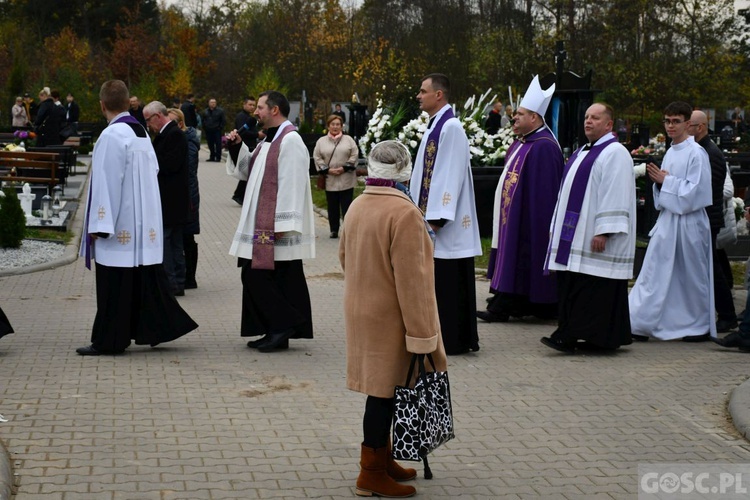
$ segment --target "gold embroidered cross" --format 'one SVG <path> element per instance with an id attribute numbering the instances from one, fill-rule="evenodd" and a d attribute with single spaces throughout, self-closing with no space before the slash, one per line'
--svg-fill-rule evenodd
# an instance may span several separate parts
<path id="1" fill-rule="evenodd" d="M 104 206 L 100 206 L 98 210 L 98 218 L 99 220 L 103 220 L 105 218 L 106 214 L 106 210 Z"/>
<path id="2" fill-rule="evenodd" d="M 462 225 L 465 229 L 470 227 L 471 225 L 471 219 L 469 215 L 465 215 L 462 219 Z"/>
<path id="3" fill-rule="evenodd" d="M 152 227 L 149 231 L 149 238 L 151 242 L 154 242 L 156 238 L 156 232 Z"/>
<path id="4" fill-rule="evenodd" d="M 117 233 L 117 238 L 118 240 L 121 245 L 125 245 L 129 243 L 131 239 L 131 236 L 129 232 L 125 230 L 121 230 L 121 231 Z"/>
<path id="5" fill-rule="evenodd" d="M 451 193 L 445 192 L 442 198 L 442 205 L 445 206 L 449 204 L 450 204 L 452 198 L 450 194 Z"/>
<path id="6" fill-rule="evenodd" d="M 426 154 L 431 157 L 435 155 L 435 152 L 437 148 L 434 140 L 430 140 L 432 141 L 429 141 L 426 147 Z"/>
<path id="7" fill-rule="evenodd" d="M 266 231 L 258 231 L 255 238 L 256 242 L 262 245 L 268 244 L 272 242 L 273 240 L 270 233 Z"/>

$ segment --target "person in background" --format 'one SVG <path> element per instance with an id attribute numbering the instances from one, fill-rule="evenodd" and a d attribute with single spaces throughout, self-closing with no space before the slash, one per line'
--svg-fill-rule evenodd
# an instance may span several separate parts
<path id="1" fill-rule="evenodd" d="M 243 109 L 235 116 L 235 129 L 240 135 L 243 141 L 250 151 L 254 150 L 257 144 L 258 138 L 263 136 L 262 132 L 257 129 L 257 121 L 254 116 L 257 103 L 255 97 L 249 96 L 244 99 L 243 104 Z M 240 205 L 243 204 L 246 186 L 246 181 L 239 180 L 231 199 Z"/>
<path id="2" fill-rule="evenodd" d="M 359 152 L 356 142 L 353 138 L 343 133 L 343 122 L 339 116 L 332 114 L 327 119 L 328 134 L 322 137 L 317 141 L 313 154 L 314 162 L 319 173 L 325 176 L 325 186 L 330 234 L 330 238 L 338 238 L 340 223 L 340 217 L 344 218 L 352 201 L 354 189 L 357 183 L 356 172 L 356 164 Z"/>
<path id="3" fill-rule="evenodd" d="M 193 93 L 189 93 L 186 97 L 180 108 L 185 118 L 184 123 L 185 127 L 197 129 L 198 125 L 198 121 L 196 109 L 195 104 L 195 97 Z"/>
<path id="4" fill-rule="evenodd" d="M 23 97 L 17 96 L 11 112 L 12 118 L 12 126 L 14 131 L 27 126 L 28 122 L 28 117 L 26 109 L 23 104 Z"/>
<path id="5" fill-rule="evenodd" d="M 202 122 L 209 150 L 209 162 L 220 162 L 222 150 L 222 135 L 226 125 L 226 117 L 223 109 L 217 106 L 217 102 L 215 98 L 211 98 L 205 111 Z"/>
<path id="6" fill-rule="evenodd" d="M 507 105 L 505 108 L 505 112 L 502 118 L 501 123 L 501 128 L 511 127 L 513 122 L 513 115 L 514 111 L 512 105 Z"/>
<path id="7" fill-rule="evenodd" d="M 335 104 L 333 113 L 331 114 L 338 116 L 341 120 L 343 126 L 346 122 L 346 114 L 342 109 L 340 104 Z"/>
<path id="8" fill-rule="evenodd" d="M 493 135 L 497 133 L 502 126 L 503 110 L 503 104 L 500 100 L 496 100 L 494 104 L 492 109 L 489 113 L 486 119 L 485 124 L 485 129 L 488 134 Z"/>
<path id="9" fill-rule="evenodd" d="M 183 244 L 185 260 L 185 289 L 197 289 L 196 275 L 198 258 L 198 245 L 195 240 L 195 235 L 200 234 L 200 226 L 199 213 L 200 199 L 198 173 L 200 142 L 197 136 L 195 128 L 186 126 L 184 116 L 181 110 L 176 108 L 168 109 L 168 115 L 185 134 L 188 146 L 187 160 L 188 172 L 189 207 L 188 217 L 183 232 Z"/>
<path id="10" fill-rule="evenodd" d="M 73 131 L 75 134 L 75 128 L 79 120 L 80 114 L 80 108 L 77 102 L 76 102 L 72 93 L 68 93 L 66 97 L 67 103 L 65 107 L 66 111 L 66 122 L 74 127 Z"/>
<path id="11" fill-rule="evenodd" d="M 128 112 L 134 117 L 142 124 L 144 128 L 148 128 L 145 120 L 143 114 L 143 107 L 141 102 L 138 97 L 133 95 L 129 100 L 130 107 Z"/>
<path id="12" fill-rule="evenodd" d="M 39 93 L 39 98 L 41 103 L 34 123 L 34 128 L 37 135 L 37 146 L 39 147 L 60 145 L 62 142 L 59 134 L 64 115 L 62 108 L 56 104 L 52 96 L 49 88 L 45 87 Z"/>

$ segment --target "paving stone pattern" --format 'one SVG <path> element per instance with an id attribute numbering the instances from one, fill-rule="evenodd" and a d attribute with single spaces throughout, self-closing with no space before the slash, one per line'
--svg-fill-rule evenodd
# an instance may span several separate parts
<path id="1" fill-rule="evenodd" d="M 290 351 L 267 354 L 248 349 L 239 335 L 241 285 L 235 259 L 226 254 L 241 210 L 230 198 L 236 182 L 224 174 L 224 164 L 200 163 L 202 233 L 197 238 L 199 246 L 198 288 L 178 299 L 201 327 L 182 339 L 156 348 L 133 346 L 119 357 L 80 357 L 74 348 L 88 344 L 95 308 L 94 276 L 80 259 L 71 265 L 36 273 L 0 278 L 0 302 L 18 332 L 0 340 L 0 412 L 10 421 L 0 424 L 0 437 L 8 448 L 14 468 L 17 500 L 99 499 L 352 498 L 357 475 L 364 396 L 345 390 L 345 352 L 343 322 L 343 278 L 337 257 L 337 240 L 329 240 L 326 219 L 317 218 L 317 259 L 304 263 L 314 309 L 315 340 L 293 341 Z M 750 462 L 750 446 L 734 429 L 725 409 L 729 393 L 747 378 L 750 356 L 722 350 L 711 343 L 653 342 L 632 345 L 615 354 L 562 355 L 540 345 L 539 338 L 552 332 L 555 324 L 518 321 L 505 324 L 479 324 L 481 351 L 449 359 L 457 437 L 432 455 L 433 480 L 415 481 L 421 498 L 633 498 L 637 493 L 637 466 L 653 462 Z M 489 283 L 477 279 L 478 300 L 483 304 Z M 740 303 L 745 292 L 736 291 Z"/>

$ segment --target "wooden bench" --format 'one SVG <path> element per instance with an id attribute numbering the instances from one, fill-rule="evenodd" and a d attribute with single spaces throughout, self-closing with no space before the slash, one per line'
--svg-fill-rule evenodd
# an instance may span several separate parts
<path id="1" fill-rule="evenodd" d="M 60 155 L 56 153 L 24 152 L 0 151 L 0 181 L 14 181 L 23 183 L 27 182 L 31 184 L 47 184 L 48 192 L 50 195 L 53 187 L 61 183 L 59 176 L 59 167 Z M 15 170 L 15 175 L 12 174 L 14 168 Z"/>
<path id="2" fill-rule="evenodd" d="M 61 145 L 62 146 L 53 146 L 31 147 L 26 148 L 27 152 L 56 153 L 60 155 L 59 162 L 59 177 L 62 181 L 63 185 L 67 185 L 67 177 L 70 175 L 76 175 L 77 153 L 73 147 Z"/>

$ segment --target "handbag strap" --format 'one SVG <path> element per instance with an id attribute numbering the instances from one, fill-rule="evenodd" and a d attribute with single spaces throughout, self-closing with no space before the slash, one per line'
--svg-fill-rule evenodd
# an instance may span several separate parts
<path id="1" fill-rule="evenodd" d="M 427 358 L 432 368 L 432 372 L 437 372 L 436 367 L 431 353 L 426 354 L 413 354 L 407 376 L 404 386 L 409 387 L 416 366 L 418 365 L 417 377 L 420 377 L 426 380 L 426 367 L 424 361 L 425 357 Z"/>

